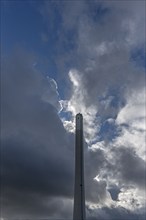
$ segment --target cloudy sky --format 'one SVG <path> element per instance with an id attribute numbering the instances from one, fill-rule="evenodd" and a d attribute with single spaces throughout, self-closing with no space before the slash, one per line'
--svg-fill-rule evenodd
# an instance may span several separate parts
<path id="1" fill-rule="evenodd" d="M 68 220 L 72 219 L 73 209 L 74 165 L 74 118 L 77 113 L 82 113 L 84 118 L 84 136 L 86 203 L 86 212 L 87 220 L 146 220 L 145 206 L 146 202 L 145 185 L 146 152 L 145 143 L 145 72 L 146 68 L 145 57 L 145 22 L 146 16 L 144 0 L 111 0 L 103 1 L 89 0 L 71 1 L 67 0 L 31 1 L 15 1 L 1 0 L 1 6 L 1 181 L 1 220 L 32 219 L 38 220 L 43 219 L 59 219 Z"/>

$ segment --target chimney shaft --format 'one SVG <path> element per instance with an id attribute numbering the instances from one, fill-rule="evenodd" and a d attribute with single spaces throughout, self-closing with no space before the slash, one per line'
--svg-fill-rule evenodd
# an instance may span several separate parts
<path id="1" fill-rule="evenodd" d="M 85 198 L 84 179 L 84 158 L 83 139 L 83 117 L 80 113 L 76 115 L 76 124 L 75 143 L 75 175 L 74 194 L 74 205 L 73 216 L 73 220 L 85 220 Z"/>

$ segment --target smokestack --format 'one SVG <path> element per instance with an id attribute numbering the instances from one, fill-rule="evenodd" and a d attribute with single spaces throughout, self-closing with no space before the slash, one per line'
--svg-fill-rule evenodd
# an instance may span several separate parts
<path id="1" fill-rule="evenodd" d="M 75 175 L 74 194 L 74 205 L 73 216 L 73 220 L 85 220 L 85 197 L 84 178 L 84 158 L 83 139 L 83 117 L 80 113 L 76 115 L 76 124 L 75 143 Z"/>

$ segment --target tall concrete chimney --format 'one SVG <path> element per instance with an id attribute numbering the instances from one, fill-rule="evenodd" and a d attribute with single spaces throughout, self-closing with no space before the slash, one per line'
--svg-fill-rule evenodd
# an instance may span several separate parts
<path id="1" fill-rule="evenodd" d="M 74 194 L 74 205 L 73 216 L 73 220 L 85 220 L 85 197 L 84 178 L 84 158 L 83 139 L 83 117 L 80 113 L 76 115 L 76 124 L 75 143 L 75 175 Z"/>

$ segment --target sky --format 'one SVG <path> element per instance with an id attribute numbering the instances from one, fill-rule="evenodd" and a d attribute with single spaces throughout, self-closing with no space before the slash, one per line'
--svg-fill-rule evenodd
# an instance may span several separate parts
<path id="1" fill-rule="evenodd" d="M 35 0 L 17 1 L 1 0 L 1 175 L 1 220 L 34 219 L 68 220 L 72 219 L 73 213 L 75 144 L 75 115 L 79 112 L 83 114 L 84 122 L 85 193 L 86 201 L 86 220 L 146 220 L 146 197 L 145 186 L 146 180 L 145 171 L 146 167 L 145 124 L 145 75 L 146 71 L 145 28 L 146 13 L 145 8 L 145 1 L 141 0 L 71 0 L 53 0 L 43 1 Z"/>

